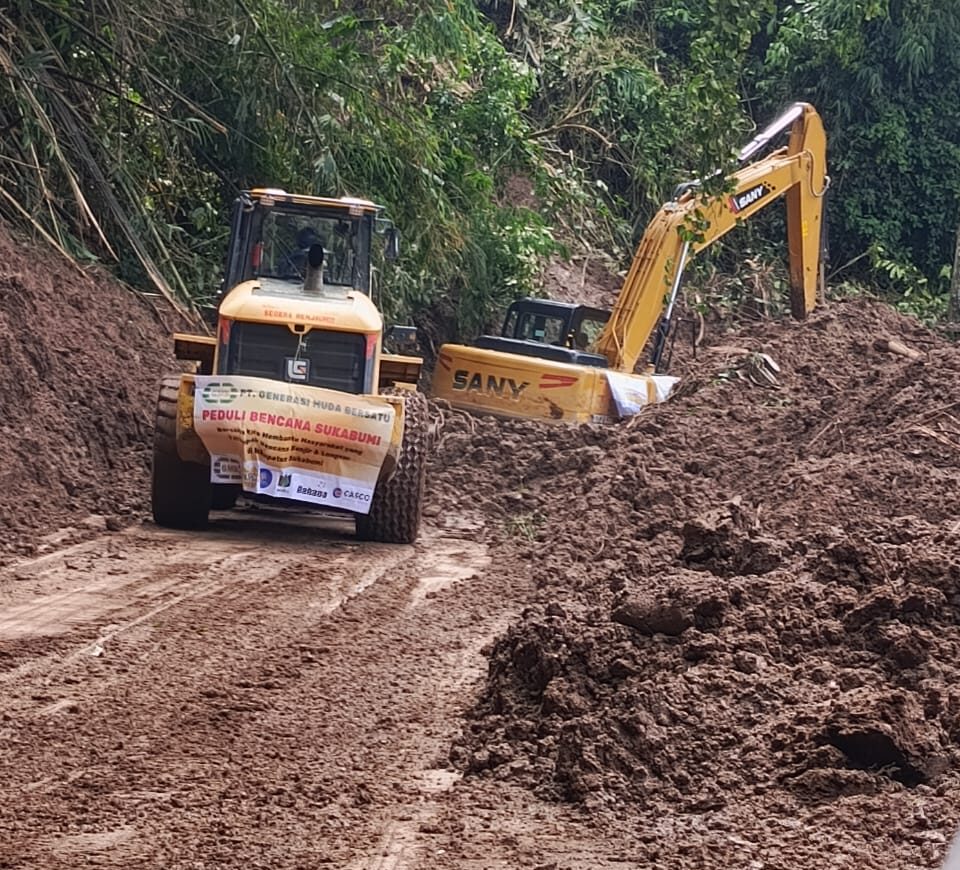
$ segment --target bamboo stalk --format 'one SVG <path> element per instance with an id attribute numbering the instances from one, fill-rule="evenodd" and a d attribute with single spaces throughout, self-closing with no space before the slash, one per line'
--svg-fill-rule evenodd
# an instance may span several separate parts
<path id="1" fill-rule="evenodd" d="M 63 255 L 69 262 L 72 267 L 80 274 L 84 274 L 82 270 L 71 255 L 57 242 L 33 216 L 29 211 L 25 208 L 9 193 L 0 185 L 0 193 L 37 231 L 46 241 Z"/>

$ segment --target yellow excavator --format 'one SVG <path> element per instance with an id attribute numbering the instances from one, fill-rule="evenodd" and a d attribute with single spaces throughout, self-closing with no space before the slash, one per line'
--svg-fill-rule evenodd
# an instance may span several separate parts
<path id="1" fill-rule="evenodd" d="M 824 194 L 828 185 L 825 132 L 819 114 L 808 103 L 796 103 L 739 151 L 738 169 L 728 177 L 728 195 L 707 197 L 698 181 L 683 184 L 647 225 L 612 311 L 542 299 L 519 299 L 508 308 L 500 336 L 480 336 L 473 346 L 446 344 L 440 348 L 430 393 L 457 408 L 500 416 L 570 423 L 603 422 L 627 416 L 666 398 L 677 379 L 657 374 L 682 276 L 688 259 L 776 200 L 785 197 L 790 270 L 790 301 L 793 316 L 801 320 L 815 307 L 821 279 L 821 255 Z M 635 374 L 636 365 L 656 329 L 650 370 Z M 779 135 L 788 134 L 787 145 L 761 156 Z"/>
<path id="2" fill-rule="evenodd" d="M 423 360 L 403 353 L 415 339 L 412 326 L 386 329 L 371 295 L 373 240 L 382 236 L 388 260 L 396 257 L 397 232 L 372 201 L 354 198 L 323 198 L 264 188 L 244 191 L 234 205 L 223 288 L 215 314 L 216 335 L 174 334 L 175 357 L 194 363 L 192 372 L 164 377 L 159 390 L 153 454 L 152 511 L 157 524 L 181 529 L 205 526 L 211 510 L 230 509 L 240 499 L 254 505 L 331 511 L 354 517 L 359 537 L 382 542 L 412 543 L 420 526 L 427 446 L 426 398 L 415 390 Z"/>

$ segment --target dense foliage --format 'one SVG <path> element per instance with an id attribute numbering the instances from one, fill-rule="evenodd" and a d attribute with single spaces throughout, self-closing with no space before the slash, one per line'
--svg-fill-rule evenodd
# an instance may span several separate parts
<path id="1" fill-rule="evenodd" d="M 161 5 L 138 0 L 9 0 L 0 16 L 0 213 L 80 257 L 108 262 L 135 284 L 156 286 L 180 301 L 208 298 L 218 287 L 229 203 L 240 188 L 265 184 L 321 194 L 361 194 L 384 204 L 405 238 L 402 260 L 382 276 L 389 313 L 445 311 L 454 330 L 474 331 L 504 300 L 536 288 L 538 265 L 559 243 L 605 250 L 622 266 L 638 233 L 677 181 L 711 174 L 758 125 L 796 98 L 816 104 L 827 124 L 832 178 L 830 240 L 835 281 L 876 283 L 925 315 L 943 311 L 960 209 L 960 142 L 951 113 L 960 96 L 960 0 L 544 0 L 377 0 L 222 0 Z M 732 241 L 738 259 L 783 248 L 773 217 Z M 534 196 L 515 195 L 517 178 L 533 183 Z"/>
<path id="2" fill-rule="evenodd" d="M 0 123 L 4 128 L 4 215 L 29 222 L 75 254 L 117 261 L 121 274 L 141 284 L 146 278 L 178 298 L 208 297 L 218 286 L 228 205 L 240 188 L 267 185 L 324 195 L 359 194 L 383 203 L 404 234 L 405 252 L 400 268 L 391 271 L 394 307 L 417 308 L 452 293 L 461 325 L 475 328 L 490 302 L 511 295 L 532 279 L 539 256 L 554 248 L 551 232 L 535 212 L 497 203 L 497 181 L 516 171 L 535 176 L 541 171 L 522 110 L 536 81 L 524 67 L 512 60 L 476 8 L 465 2 L 378 3 L 375 15 L 363 4 L 231 0 L 159 6 L 139 0 L 112 0 L 94 5 L 66 0 L 21 0 L 0 17 L 6 35 L 0 56 L 3 72 Z"/>
<path id="3" fill-rule="evenodd" d="M 827 119 L 834 190 L 831 201 L 833 269 L 838 277 L 869 279 L 901 301 L 902 307 L 924 316 L 945 314 L 955 241 L 960 223 L 960 132 L 955 111 L 960 102 L 960 4 L 955 0 L 808 0 L 788 3 L 782 1 L 752 59 L 753 88 L 767 103 L 791 96 L 808 99 L 819 107 Z"/>

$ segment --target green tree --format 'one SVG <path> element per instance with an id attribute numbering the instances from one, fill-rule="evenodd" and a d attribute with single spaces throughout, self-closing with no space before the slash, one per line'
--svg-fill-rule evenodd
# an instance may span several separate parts
<path id="1" fill-rule="evenodd" d="M 756 91 L 767 104 L 792 96 L 807 98 L 820 108 L 828 128 L 830 172 L 834 182 L 830 198 L 830 242 L 833 265 L 844 276 L 880 285 L 898 299 L 906 294 L 930 313 L 939 314 L 945 303 L 960 206 L 960 144 L 954 112 L 960 98 L 960 2 L 949 0 L 933 4 L 920 0 L 808 0 L 781 4 L 770 38 L 762 43 L 751 73 Z"/>

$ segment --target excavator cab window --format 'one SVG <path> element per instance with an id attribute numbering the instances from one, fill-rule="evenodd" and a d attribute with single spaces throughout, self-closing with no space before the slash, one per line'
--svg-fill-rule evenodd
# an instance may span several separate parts
<path id="1" fill-rule="evenodd" d="M 574 349 L 580 351 L 596 352 L 596 343 L 609 317 L 609 313 L 588 309 L 578 311 L 573 319 L 567 344 Z"/>
<path id="2" fill-rule="evenodd" d="M 544 299 L 528 298 L 512 303 L 505 317 L 501 335 L 481 335 L 475 340 L 478 348 L 594 367 L 606 367 L 607 359 L 590 348 L 591 343 L 600 333 L 610 313 L 599 309 Z"/>
<path id="3" fill-rule="evenodd" d="M 566 321 L 563 317 L 546 315 L 541 313 L 519 310 L 512 310 L 508 315 L 503 332 L 503 336 L 512 338 L 560 346 L 564 345 Z"/>

